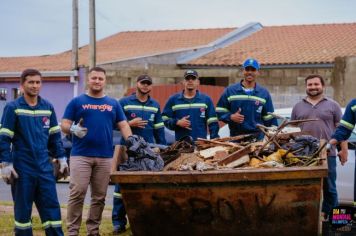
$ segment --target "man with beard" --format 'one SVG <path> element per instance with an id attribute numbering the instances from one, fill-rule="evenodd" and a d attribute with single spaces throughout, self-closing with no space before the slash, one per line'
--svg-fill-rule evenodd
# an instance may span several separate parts
<path id="1" fill-rule="evenodd" d="M 120 104 L 116 99 L 108 97 L 104 93 L 104 89 L 106 82 L 106 73 L 104 69 L 99 67 L 95 67 L 89 70 L 87 83 L 88 87 L 88 92 L 73 99 L 67 106 L 61 124 L 62 131 L 67 134 L 72 134 L 72 144 L 70 163 L 70 191 L 68 203 L 67 220 L 68 235 L 78 235 L 81 224 L 83 205 L 88 186 L 91 185 L 91 203 L 86 223 L 87 235 L 99 235 L 99 227 L 105 203 L 105 199 L 110 178 L 111 167 L 113 152 L 113 128 L 116 127 L 120 130 L 125 140 L 132 134 L 130 127 L 127 121 Z"/>
<path id="2" fill-rule="evenodd" d="M 268 90 L 256 83 L 256 79 L 259 73 L 260 66 L 257 60 L 250 58 L 243 63 L 243 73 L 244 79 L 240 82 L 227 87 L 220 98 L 217 104 L 216 110 L 219 120 L 229 125 L 230 132 L 230 136 L 235 136 L 243 134 L 254 134 L 258 140 L 263 138 L 263 133 L 257 128 L 256 124 L 262 124 L 266 126 L 277 125 L 277 121 L 273 116 L 268 114 L 268 112 L 274 113 L 274 109 L 271 97 Z"/>
<path id="3" fill-rule="evenodd" d="M 324 96 L 324 91 L 325 83 L 323 77 L 319 75 L 310 75 L 305 78 L 306 91 L 307 97 L 296 104 L 293 108 L 291 116 L 291 120 L 310 119 L 318 119 L 318 121 L 312 122 L 305 122 L 300 125 L 301 130 L 309 132 L 313 136 L 319 139 L 324 139 L 329 141 L 336 128 L 337 125 L 340 121 L 342 114 L 339 104 L 333 100 Z M 328 155 L 328 178 L 324 180 L 323 193 L 322 213 L 325 220 L 332 213 L 332 209 L 338 205 L 338 201 L 336 185 L 336 149 L 332 147 Z M 346 162 L 347 158 L 342 150 L 339 154 L 340 160 L 343 165 Z M 344 150 L 344 146 L 348 144 L 344 142 L 341 145 Z"/>
<path id="4" fill-rule="evenodd" d="M 15 235 L 32 235 L 32 205 L 35 203 L 41 219 L 46 235 L 63 235 L 60 207 L 57 196 L 56 187 L 56 182 L 53 172 L 53 167 L 49 159 L 48 153 L 50 152 L 59 159 L 61 174 L 68 168 L 61 140 L 60 128 L 58 125 L 56 115 L 53 106 L 39 95 L 42 85 L 42 75 L 38 70 L 32 69 L 27 69 L 22 72 L 20 80 L 23 96 L 9 103 L 5 107 L 1 123 L 0 136 L 0 158 L 3 168 L 1 172 L 5 182 L 12 185 L 12 192 L 14 201 L 15 221 Z"/>
<path id="5" fill-rule="evenodd" d="M 166 127 L 175 131 L 175 139 L 178 140 L 186 136 L 191 136 L 194 141 L 198 138 L 207 138 L 207 126 L 209 129 L 211 139 L 219 137 L 218 134 L 219 127 L 214 106 L 211 99 L 208 95 L 199 92 L 197 88 L 200 83 L 198 73 L 194 70 L 187 70 L 184 75 L 184 80 L 183 82 L 184 88 L 183 92 L 171 96 L 165 106 L 162 115 Z"/>
<path id="6" fill-rule="evenodd" d="M 155 100 L 151 98 L 149 94 L 152 88 L 152 78 L 147 75 L 141 75 L 137 77 L 136 93 L 121 99 L 120 103 L 127 118 L 133 134 L 142 136 L 146 142 L 166 145 L 164 130 L 164 125 L 161 114 L 159 103 Z M 115 234 L 125 231 L 127 222 L 125 215 L 126 213 L 123 203 L 119 184 L 116 184 L 114 194 L 112 217 L 112 221 Z M 125 147 L 116 145 L 114 155 L 123 155 L 125 152 Z M 116 158 L 121 159 L 121 157 L 115 156 L 113 157 Z"/>

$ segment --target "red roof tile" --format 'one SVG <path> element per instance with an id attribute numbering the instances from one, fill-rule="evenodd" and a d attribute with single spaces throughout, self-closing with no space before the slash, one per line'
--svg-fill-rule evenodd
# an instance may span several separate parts
<path id="1" fill-rule="evenodd" d="M 219 38 L 235 29 L 233 28 L 221 28 L 219 29 L 202 29 L 180 30 L 152 31 L 144 31 L 122 32 L 98 41 L 96 46 L 97 48 L 97 64 L 112 61 L 117 61 L 132 58 L 163 53 L 179 50 L 203 46 Z M 0 71 L 4 72 L 15 71 L 20 71 L 25 68 L 34 67 L 46 71 L 70 70 L 71 60 L 71 52 L 69 51 L 63 53 L 46 56 L 24 57 L 0 57 Z M 79 65 L 88 65 L 88 60 L 89 48 L 86 46 L 79 49 Z"/>
<path id="2" fill-rule="evenodd" d="M 356 55 L 356 23 L 341 24 L 302 25 L 286 26 L 277 26 L 265 27 L 261 30 L 242 40 L 224 48 L 215 51 L 187 63 L 191 65 L 210 65 L 233 66 L 239 65 L 248 57 L 253 57 L 259 60 L 263 65 L 294 64 L 321 63 L 332 63 L 336 56 L 347 56 Z M 234 30 L 233 28 L 215 29 L 171 30 L 159 31 L 144 31 L 122 32 L 101 40 L 97 42 L 97 64 L 113 61 L 117 61 L 146 56 L 166 53 L 191 48 L 195 48 L 206 45 Z M 57 71 L 70 70 L 71 58 L 71 51 L 45 56 L 21 57 L 0 57 L 0 72 L 21 71 L 25 68 L 33 67 L 45 71 Z M 79 49 L 79 65 L 88 65 L 88 45 Z"/>
<path id="3" fill-rule="evenodd" d="M 332 63 L 337 56 L 347 56 L 356 55 L 356 23 L 347 23 L 343 24 L 330 24 L 308 25 L 278 26 L 265 27 L 261 30 L 244 39 L 229 46 L 215 51 L 187 63 L 190 65 L 211 65 L 232 66 L 241 65 L 244 60 L 249 57 L 255 58 L 265 65 L 294 64 Z"/>

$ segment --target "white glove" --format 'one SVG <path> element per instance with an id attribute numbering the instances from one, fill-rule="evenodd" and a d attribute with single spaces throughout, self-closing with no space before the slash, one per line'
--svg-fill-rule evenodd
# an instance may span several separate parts
<path id="1" fill-rule="evenodd" d="M 70 132 L 75 135 L 79 138 L 83 138 L 87 133 L 88 132 L 87 128 L 81 126 L 83 121 L 82 120 L 81 118 L 79 122 L 78 123 L 78 124 L 73 123 L 73 124 L 70 128 Z"/>
<path id="2" fill-rule="evenodd" d="M 18 178 L 18 174 L 17 173 L 13 167 L 13 164 L 8 162 L 3 162 L 2 165 L 3 166 L 1 171 L 2 177 L 5 183 L 10 184 L 14 182 L 15 181 L 13 180 Z"/>
<path id="3" fill-rule="evenodd" d="M 65 158 L 62 158 L 58 159 L 60 167 L 59 170 L 60 173 L 64 174 L 66 171 L 68 174 L 68 170 L 69 168 L 67 162 L 67 158 L 63 157 Z"/>

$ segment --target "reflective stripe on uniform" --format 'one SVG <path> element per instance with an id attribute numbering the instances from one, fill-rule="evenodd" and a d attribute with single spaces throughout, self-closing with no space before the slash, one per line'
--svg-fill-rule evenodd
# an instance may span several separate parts
<path id="1" fill-rule="evenodd" d="M 12 138 L 14 136 L 14 132 L 9 129 L 5 128 L 1 128 L 0 131 L 0 135 L 10 136 L 8 137 Z"/>
<path id="2" fill-rule="evenodd" d="M 42 227 L 45 229 L 51 227 L 61 227 L 62 225 L 62 221 L 60 220 L 58 221 L 47 221 L 43 223 L 42 222 Z"/>
<path id="3" fill-rule="evenodd" d="M 172 119 L 167 116 L 162 116 L 162 120 L 165 121 L 170 119 Z"/>
<path id="4" fill-rule="evenodd" d="M 15 221 L 15 228 L 23 230 L 32 228 L 32 224 L 31 221 L 26 223 L 22 223 Z"/>
<path id="5" fill-rule="evenodd" d="M 355 105 L 351 107 L 351 110 L 355 112 L 356 110 L 356 105 Z"/>
<path id="6" fill-rule="evenodd" d="M 262 98 L 256 96 L 242 95 L 232 95 L 227 98 L 230 103 L 230 101 L 241 100 L 250 100 L 259 101 L 263 103 L 264 105 L 266 102 L 266 100 Z"/>
<path id="7" fill-rule="evenodd" d="M 32 116 L 50 116 L 52 113 L 52 111 L 48 110 L 32 110 L 20 109 L 16 109 L 15 112 L 17 115 Z"/>
<path id="8" fill-rule="evenodd" d="M 221 107 L 216 107 L 216 112 L 229 112 L 229 110 L 225 108 Z"/>
<path id="9" fill-rule="evenodd" d="M 193 103 L 189 104 L 180 104 L 172 106 L 172 109 L 173 111 L 178 110 L 184 109 L 195 108 L 207 108 L 208 106 L 206 104 L 202 103 Z"/>
<path id="10" fill-rule="evenodd" d="M 121 199 L 122 198 L 122 194 L 120 193 L 114 192 L 113 194 L 114 198 L 120 198 Z"/>
<path id="11" fill-rule="evenodd" d="M 156 113 L 158 110 L 158 108 L 154 107 L 147 106 L 137 105 L 127 105 L 123 107 L 125 108 L 124 109 L 125 111 L 130 110 L 139 110 L 152 111 Z"/>
<path id="12" fill-rule="evenodd" d="M 217 122 L 218 121 L 217 117 L 212 117 L 208 119 L 207 122 L 209 124 L 213 122 Z"/>
<path id="13" fill-rule="evenodd" d="M 51 127 L 49 130 L 49 134 L 57 133 L 60 132 L 60 128 L 57 124 L 57 126 Z"/>
<path id="14" fill-rule="evenodd" d="M 273 119 L 273 116 L 271 115 L 267 115 L 262 117 L 264 121 L 265 119 L 265 121 Z"/>
<path id="15" fill-rule="evenodd" d="M 340 124 L 346 128 L 352 130 L 354 129 L 354 125 L 353 125 L 350 123 L 344 120 L 340 120 Z"/>
<path id="16" fill-rule="evenodd" d="M 154 124 L 154 129 L 156 129 L 164 127 L 164 123 L 163 122 L 159 122 L 161 123 Z"/>

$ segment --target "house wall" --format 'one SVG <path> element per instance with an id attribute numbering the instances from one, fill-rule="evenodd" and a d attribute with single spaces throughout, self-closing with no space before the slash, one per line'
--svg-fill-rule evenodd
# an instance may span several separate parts
<path id="1" fill-rule="evenodd" d="M 66 106 L 73 97 L 73 84 L 68 82 L 56 82 L 44 81 L 40 92 L 40 96 L 51 102 L 54 107 L 56 114 L 58 120 L 60 121 L 61 120 Z M 13 96 L 12 91 L 13 88 L 19 88 L 19 82 L 7 82 L 3 84 L 1 84 L 2 87 L 6 87 L 10 93 L 7 98 L 8 98 L 6 102 L 8 102 L 12 101 Z"/>
<path id="2" fill-rule="evenodd" d="M 356 56 L 351 57 L 339 57 L 335 59 L 335 70 L 333 71 L 333 75 L 334 79 L 332 85 L 335 89 L 335 98 L 342 106 L 346 106 L 347 103 L 352 99 L 356 97 L 356 91 L 355 93 L 356 83 Z"/>
<path id="3" fill-rule="evenodd" d="M 79 76 L 74 80 L 72 80 L 68 77 L 62 77 L 58 78 L 54 77 L 43 77 L 42 87 L 39 95 L 51 102 L 55 109 L 56 115 L 59 122 L 62 118 L 64 113 L 65 108 L 72 98 L 84 92 L 85 86 L 85 81 L 87 68 L 79 68 Z M 4 103 L 6 103 L 14 100 L 14 89 L 19 89 L 20 87 L 19 78 L 3 78 L 0 84 L 0 88 L 4 88 L 8 90 L 7 91 L 6 101 L 2 101 L 0 105 L 0 118 L 3 110 Z"/>

